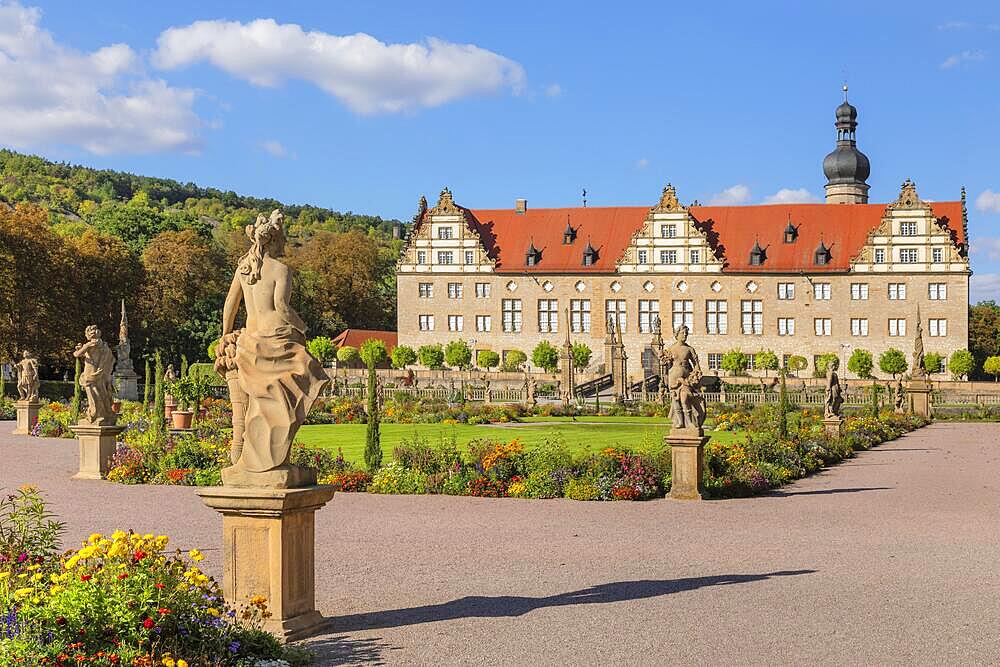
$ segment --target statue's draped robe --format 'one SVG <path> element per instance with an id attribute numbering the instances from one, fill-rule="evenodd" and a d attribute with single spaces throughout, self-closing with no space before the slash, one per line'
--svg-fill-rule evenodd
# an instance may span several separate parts
<path id="1" fill-rule="evenodd" d="M 287 463 L 292 443 L 310 408 L 328 381 L 320 363 L 307 352 L 304 333 L 287 324 L 270 331 L 243 331 L 237 340 L 236 363 L 240 385 L 247 394 L 247 402 L 241 461 L 246 469 L 253 472 L 265 472 Z"/>
<path id="2" fill-rule="evenodd" d="M 114 354 L 109 346 L 103 341 L 99 341 L 89 352 L 85 358 L 86 362 L 80 376 L 80 386 L 87 391 L 89 403 L 87 417 L 92 422 L 110 419 L 113 415 L 112 405 L 114 390 L 111 378 L 115 361 Z"/>

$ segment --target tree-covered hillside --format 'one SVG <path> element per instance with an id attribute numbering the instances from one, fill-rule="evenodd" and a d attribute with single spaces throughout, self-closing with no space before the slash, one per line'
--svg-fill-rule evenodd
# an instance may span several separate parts
<path id="1" fill-rule="evenodd" d="M 344 328 L 395 329 L 395 262 L 402 244 L 392 233 L 396 220 L 260 199 L 169 180 L 50 162 L 37 157 L 0 149 L 0 361 L 10 360 L 25 347 L 37 352 L 50 372 L 71 366 L 71 352 L 87 324 L 97 323 L 109 341 L 116 344 L 120 299 L 127 301 L 135 361 L 159 348 L 170 359 L 205 359 L 207 346 L 220 335 L 222 302 L 237 262 L 249 246 L 243 228 L 261 214 L 279 208 L 284 212 L 289 240 L 286 261 L 297 270 L 292 301 L 309 327 L 308 336 L 334 335 Z"/>

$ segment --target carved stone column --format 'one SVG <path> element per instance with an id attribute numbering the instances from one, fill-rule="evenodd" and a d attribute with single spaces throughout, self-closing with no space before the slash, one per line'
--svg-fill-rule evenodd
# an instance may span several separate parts
<path id="1" fill-rule="evenodd" d="M 824 429 L 827 435 L 834 438 L 839 438 L 842 434 L 842 425 L 843 421 L 841 417 L 837 416 L 825 418 L 822 421 L 824 425 Z"/>
<path id="2" fill-rule="evenodd" d="M 15 435 L 29 435 L 31 431 L 37 423 L 39 410 L 41 405 L 39 401 L 24 400 L 15 402 L 17 418 L 16 427 L 12 433 Z"/>
<path id="3" fill-rule="evenodd" d="M 909 403 L 910 411 L 925 418 L 930 419 L 932 414 L 931 387 L 929 383 L 923 380 L 911 380 L 906 387 L 906 393 Z"/>
<path id="4" fill-rule="evenodd" d="M 681 500 L 702 500 L 704 490 L 704 446 L 709 440 L 701 428 L 674 428 L 665 438 L 665 442 L 671 447 L 672 461 L 672 477 L 670 498 Z"/>
<path id="5" fill-rule="evenodd" d="M 104 479 L 110 468 L 110 461 L 116 450 L 116 444 L 117 436 L 124 430 L 124 426 L 112 425 L 95 425 L 83 423 L 78 423 L 69 427 L 77 437 L 79 442 L 79 469 L 72 479 Z"/>
<path id="6" fill-rule="evenodd" d="M 283 641 L 291 641 L 314 633 L 325 621 L 315 608 L 315 512 L 326 504 L 335 494 L 331 485 L 286 489 L 215 487 L 201 488 L 197 492 L 205 503 L 223 515 L 223 587 L 227 601 L 238 608 L 246 605 L 250 598 L 257 595 L 265 596 L 272 617 L 264 622 L 264 629 L 274 634 Z"/>

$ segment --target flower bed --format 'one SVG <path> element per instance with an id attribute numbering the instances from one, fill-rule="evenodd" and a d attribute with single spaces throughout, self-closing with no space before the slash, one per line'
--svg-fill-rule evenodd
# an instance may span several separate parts
<path id="1" fill-rule="evenodd" d="M 94 533 L 79 548 L 58 556 L 58 526 L 54 532 L 38 493 L 26 487 L 0 507 L 0 608 L 0 665 L 131 665 L 181 667 L 189 665 L 248 666 L 275 659 L 303 665 L 309 661 L 309 654 L 283 648 L 274 637 L 260 629 L 261 622 L 269 616 L 265 598 L 253 598 L 244 609 L 232 609 L 224 600 L 219 585 L 197 567 L 203 556 L 197 550 L 168 552 L 168 537 L 119 531 L 107 536 Z M 23 536 L 43 536 L 25 542 Z M 17 524 L 19 531 L 5 530 Z"/>
<path id="2" fill-rule="evenodd" d="M 557 439 L 527 450 L 518 442 L 473 441 L 463 453 L 451 441 L 434 446 L 415 438 L 395 448 L 391 461 L 370 476 L 338 456 L 335 471 L 320 481 L 336 485 L 339 490 L 394 494 L 435 493 L 488 497 L 541 498 L 563 497 L 579 500 L 641 500 L 665 496 L 671 486 L 671 457 L 669 447 L 658 441 L 639 444 L 630 448 L 607 448 L 597 453 L 573 454 Z M 877 419 L 870 416 L 846 416 L 843 436 L 834 439 L 826 435 L 819 413 L 805 409 L 786 414 L 787 434 L 779 437 L 775 407 L 762 405 L 751 412 L 730 408 L 712 415 L 712 425 L 723 430 L 737 430 L 744 435 L 732 441 L 712 441 L 705 447 L 705 487 L 708 497 L 737 497 L 760 493 L 802 477 L 927 423 L 918 417 L 882 413 Z"/>

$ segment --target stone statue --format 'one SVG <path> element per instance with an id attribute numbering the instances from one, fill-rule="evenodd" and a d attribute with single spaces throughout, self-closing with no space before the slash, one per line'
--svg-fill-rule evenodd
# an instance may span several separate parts
<path id="1" fill-rule="evenodd" d="M 697 429 L 700 433 L 706 415 L 704 401 L 698 388 L 702 373 L 696 351 L 687 342 L 689 331 L 686 325 L 681 324 L 675 332 L 676 342 L 665 351 L 664 360 L 667 366 L 667 385 L 671 398 L 671 414 L 673 427 L 677 429 Z"/>
<path id="2" fill-rule="evenodd" d="M 22 356 L 22 360 L 15 366 L 18 373 L 18 380 L 17 385 L 20 401 L 37 402 L 39 398 L 40 381 L 38 360 L 30 351 L 24 350 Z"/>
<path id="3" fill-rule="evenodd" d="M 171 383 L 177 380 L 177 376 L 172 364 L 169 364 L 165 370 L 163 379 L 165 384 Z"/>
<path id="4" fill-rule="evenodd" d="M 175 398 L 170 393 L 170 385 L 177 380 L 177 376 L 172 364 L 168 364 L 163 376 L 164 392 L 164 402 L 166 406 L 175 406 L 176 404 Z M 217 348 L 217 356 L 218 354 L 218 346 Z"/>
<path id="5" fill-rule="evenodd" d="M 247 395 L 239 383 L 239 373 L 236 363 L 237 348 L 236 343 L 242 330 L 237 330 L 222 337 L 216 347 L 215 370 L 225 377 L 229 390 L 233 414 L 232 419 L 233 429 L 230 453 L 230 459 L 233 464 L 237 463 L 242 455 L 245 429 L 245 421 L 247 402 Z"/>
<path id="6" fill-rule="evenodd" d="M 897 414 L 901 414 L 905 413 L 906 394 L 902 379 L 902 376 L 898 376 L 896 386 L 894 400 L 894 410 Z"/>
<path id="7" fill-rule="evenodd" d="M 121 316 L 119 338 L 119 343 L 116 349 L 116 358 L 117 360 L 115 372 L 119 374 L 133 371 L 133 363 L 130 357 L 131 349 L 129 338 L 129 331 L 125 308 L 125 303 L 123 298 L 121 305 Z"/>
<path id="8" fill-rule="evenodd" d="M 81 423 L 102 426 L 112 426 L 116 424 L 116 416 L 112 409 L 114 390 L 112 375 L 114 364 L 114 355 L 110 347 L 101 337 L 101 333 L 96 325 L 89 325 L 85 331 L 87 341 L 76 346 L 73 357 L 84 359 L 84 367 L 80 377 L 79 383 L 86 393 L 88 406 L 85 418 L 81 418 Z"/>
<path id="9" fill-rule="evenodd" d="M 824 408 L 824 419 L 830 419 L 839 418 L 844 399 L 838 373 L 839 365 L 839 359 L 835 358 L 830 361 L 827 368 L 826 377 Z"/>
<path id="10" fill-rule="evenodd" d="M 223 470 L 224 486 L 290 488 L 315 484 L 315 473 L 312 469 L 289 465 L 292 442 L 310 408 L 329 381 L 321 365 L 307 350 L 305 344 L 306 325 L 291 307 L 292 270 L 278 259 L 283 256 L 286 241 L 281 211 L 275 209 L 269 217 L 260 214 L 255 222 L 245 228 L 252 246 L 240 260 L 225 301 L 222 326 L 223 340 L 229 335 L 234 339 L 234 362 L 238 383 L 247 400 L 241 454 L 234 465 Z M 241 302 L 246 307 L 246 327 L 240 331 L 234 329 Z"/>
<path id="11" fill-rule="evenodd" d="M 916 324 L 913 357 L 913 363 L 910 376 L 914 379 L 922 379 L 926 377 L 926 372 L 924 365 L 923 331 L 919 305 L 917 307 Z"/>

